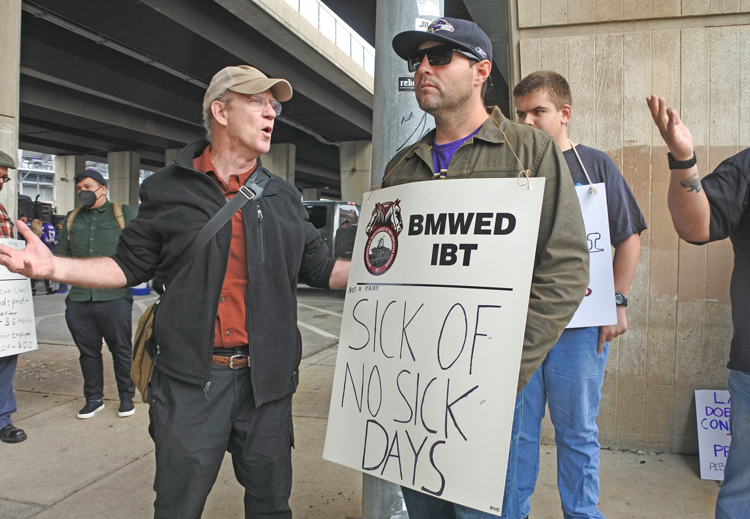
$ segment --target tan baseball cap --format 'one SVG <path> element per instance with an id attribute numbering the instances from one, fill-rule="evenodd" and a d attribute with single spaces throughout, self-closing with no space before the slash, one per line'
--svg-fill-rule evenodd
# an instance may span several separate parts
<path id="1" fill-rule="evenodd" d="M 275 78 L 269 78 L 256 68 L 245 65 L 227 67 L 218 72 L 212 79 L 204 97 L 203 105 L 204 111 L 214 101 L 228 90 L 246 95 L 258 94 L 270 89 L 276 101 L 281 102 L 288 101 L 293 95 L 292 87 L 287 80 Z"/>
<path id="2" fill-rule="evenodd" d="M 1 151 L 0 152 L 0 167 L 6 167 L 10 169 L 16 169 L 16 165 L 15 162 L 11 156 Z"/>

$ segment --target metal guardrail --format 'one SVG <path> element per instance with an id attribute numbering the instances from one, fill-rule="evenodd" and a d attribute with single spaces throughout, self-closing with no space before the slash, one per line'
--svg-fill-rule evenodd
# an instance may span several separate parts
<path id="1" fill-rule="evenodd" d="M 365 70 L 369 75 L 374 77 L 375 57 L 375 49 L 369 44 L 325 5 L 318 0 L 285 0 L 292 7 Z"/>

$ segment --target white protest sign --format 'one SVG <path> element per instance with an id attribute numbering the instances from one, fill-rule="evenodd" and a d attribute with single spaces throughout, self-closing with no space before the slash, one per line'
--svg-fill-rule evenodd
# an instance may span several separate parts
<path id="1" fill-rule="evenodd" d="M 324 458 L 416 490 L 494 514 L 501 511 L 519 369 L 545 179 L 532 178 L 528 187 L 515 178 L 447 180 L 411 183 L 365 194 L 347 289 L 324 454 Z"/>
<path id="2" fill-rule="evenodd" d="M 18 354 L 38 349 L 30 280 L 19 274 L 12 273 L 0 265 L 0 357 Z M 20 240 L 0 239 L 1 244 L 17 249 L 25 248 L 26 243 Z"/>
<path id="3" fill-rule="evenodd" d="M 695 390 L 695 397 L 698 435 L 701 479 L 723 481 L 726 461 L 731 441 L 731 436 L 729 426 L 731 411 L 731 403 L 729 391 L 724 390 Z"/>
<path id="4" fill-rule="evenodd" d="M 590 189 L 591 185 L 575 186 L 583 216 L 587 237 L 590 256 L 590 278 L 587 292 L 581 304 L 566 328 L 577 328 L 617 324 L 615 296 L 608 213 L 606 201 L 606 188 L 604 183 L 592 184 L 596 189 L 596 194 L 592 193 Z"/>

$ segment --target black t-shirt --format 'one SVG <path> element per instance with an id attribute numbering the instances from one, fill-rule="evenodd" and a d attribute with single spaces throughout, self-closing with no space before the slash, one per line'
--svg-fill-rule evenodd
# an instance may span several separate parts
<path id="1" fill-rule="evenodd" d="M 647 228 L 645 220 L 629 187 L 616 165 L 606 153 L 583 145 L 577 144 L 576 149 L 587 171 L 592 183 L 605 183 L 606 189 L 611 245 L 615 246 L 623 240 L 634 234 L 639 234 Z M 588 185 L 589 183 L 572 148 L 563 152 L 575 185 Z"/>
<path id="2" fill-rule="evenodd" d="M 734 330 L 728 368 L 750 373 L 750 189 L 750 149 L 747 149 L 721 163 L 713 172 L 702 180 L 702 185 L 708 198 L 711 210 L 710 223 L 710 241 L 720 240 L 728 237 L 732 243 L 735 257 L 730 289 Z"/>

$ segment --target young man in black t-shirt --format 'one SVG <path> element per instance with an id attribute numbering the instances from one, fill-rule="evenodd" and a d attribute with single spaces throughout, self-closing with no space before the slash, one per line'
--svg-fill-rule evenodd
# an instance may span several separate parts
<path id="1" fill-rule="evenodd" d="M 630 287 L 635 275 L 640 252 L 640 233 L 646 229 L 646 224 L 633 195 L 614 162 L 604 152 L 569 141 L 566 128 L 572 114 L 572 98 L 569 85 L 561 75 L 550 71 L 538 71 L 525 78 L 513 89 L 519 122 L 539 128 L 552 135 L 562 151 L 576 186 L 605 182 L 611 243 L 615 248 L 613 267 L 615 292 L 612 296 L 617 305 L 617 323 L 613 325 L 566 329 L 523 390 L 523 414 L 519 444 L 517 478 L 521 517 L 528 515 L 530 510 L 530 497 L 534 490 L 538 473 L 541 424 L 548 401 L 558 449 L 558 488 L 565 517 L 604 519 L 597 507 L 599 495 L 599 450 L 597 420 L 609 342 L 627 330 L 626 306 Z"/>
<path id="2" fill-rule="evenodd" d="M 724 480 L 718 496 L 715 515 L 716 519 L 734 519 L 750 517 L 750 309 L 750 211 L 750 149 L 746 149 L 721 163 L 711 174 L 701 179 L 698 170 L 692 136 L 688 128 L 684 126 L 677 111 L 671 108 L 667 109 L 665 99 L 652 95 L 647 100 L 653 119 L 670 151 L 668 158 L 671 175 L 668 196 L 668 205 L 675 229 L 681 238 L 691 243 L 698 244 L 729 238 L 733 246 L 735 260 L 730 289 L 734 329 L 728 365 L 730 372 L 728 385 L 731 399 L 730 431 L 732 438 L 725 468 Z"/>

